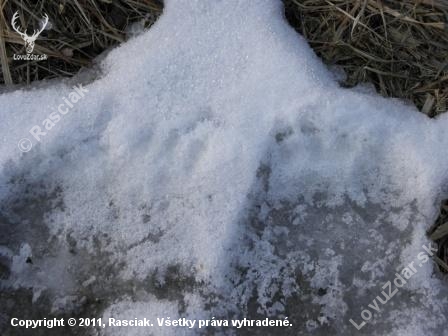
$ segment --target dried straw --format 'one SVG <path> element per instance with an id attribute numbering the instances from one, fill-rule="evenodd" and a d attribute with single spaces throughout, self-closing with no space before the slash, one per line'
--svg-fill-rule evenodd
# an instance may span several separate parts
<path id="1" fill-rule="evenodd" d="M 164 8 L 161 0 L 72 0 L 50 1 L 42 0 L 38 1 L 26 0 L 0 0 L 0 59 L 2 67 L 2 74 L 0 78 L 0 84 L 28 84 L 33 81 L 64 76 L 71 76 L 77 73 L 81 67 L 90 65 L 93 59 L 103 51 L 125 40 L 125 29 L 132 23 L 138 21 L 144 21 L 145 27 L 153 24 Z M 45 12 L 50 18 L 51 29 L 47 29 L 39 36 L 34 50 L 35 54 L 46 54 L 50 57 L 45 61 L 12 61 L 12 54 L 25 54 L 23 40 L 12 28 L 10 22 L 15 11 L 19 11 L 22 27 L 28 27 L 28 33 L 32 32 L 33 28 L 37 28 Z"/>
<path id="2" fill-rule="evenodd" d="M 448 1 L 444 0 L 324 0 L 284 0 L 286 7 L 286 15 L 291 24 L 308 40 L 316 52 L 320 56 L 329 64 L 339 65 L 345 70 L 346 78 L 342 84 L 350 87 L 362 82 L 371 82 L 383 96 L 404 98 L 410 100 L 424 113 L 431 117 L 446 111 L 448 95 Z"/>
<path id="3" fill-rule="evenodd" d="M 441 210 L 437 220 L 432 228 L 428 231 L 428 235 L 430 239 L 434 241 L 437 245 L 438 249 L 437 254 L 434 259 L 438 265 L 440 270 L 448 274 L 448 199 L 442 203 Z"/>

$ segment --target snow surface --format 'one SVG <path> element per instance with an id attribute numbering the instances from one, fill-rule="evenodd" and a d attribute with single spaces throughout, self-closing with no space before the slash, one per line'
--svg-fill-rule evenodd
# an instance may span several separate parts
<path id="1" fill-rule="evenodd" d="M 109 53 L 101 65 L 102 77 L 85 86 L 90 92 L 38 143 L 27 133 L 32 126 L 41 124 L 73 89 L 65 81 L 42 88 L 16 91 L 0 95 L 1 170 L 0 175 L 0 256 L 9 266 L 9 276 L 0 280 L 3 290 L 32 289 L 34 310 L 44 312 L 50 301 L 52 315 L 80 312 L 90 316 L 219 318 L 238 317 L 288 317 L 294 327 L 287 330 L 259 330 L 260 335 L 446 335 L 447 283 L 436 276 L 432 262 L 423 265 L 407 284 L 358 332 L 348 320 L 362 321 L 359 313 L 382 291 L 383 284 L 395 277 L 396 269 L 415 259 L 426 239 L 425 230 L 434 222 L 448 177 L 447 135 L 448 115 L 431 120 L 409 105 L 360 90 L 343 90 L 306 43 L 287 24 L 280 1 L 221 0 L 167 0 L 163 15 L 151 29 Z M 142 329 L 106 329 L 99 332 L 109 335 L 142 335 Z M 200 334 L 203 330 L 164 329 L 156 335 Z M 26 136 L 35 142 L 31 152 L 19 152 L 17 142 Z M 224 334 L 233 334 L 237 331 L 225 328 Z"/>

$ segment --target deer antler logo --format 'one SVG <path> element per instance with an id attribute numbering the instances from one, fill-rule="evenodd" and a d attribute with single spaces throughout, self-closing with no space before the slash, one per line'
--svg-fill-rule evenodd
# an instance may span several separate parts
<path id="1" fill-rule="evenodd" d="M 22 32 L 21 30 L 21 26 L 16 26 L 16 22 L 19 17 L 19 14 L 17 10 L 13 16 L 11 23 L 13 28 L 22 38 L 25 42 L 25 46 L 27 54 L 31 54 L 33 52 L 35 44 L 35 41 L 45 28 L 48 23 L 49 19 L 47 14 L 46 13 L 43 19 L 44 20 L 42 26 L 40 30 L 34 30 L 34 31 L 33 35 L 29 36 L 27 35 L 26 30 Z"/>

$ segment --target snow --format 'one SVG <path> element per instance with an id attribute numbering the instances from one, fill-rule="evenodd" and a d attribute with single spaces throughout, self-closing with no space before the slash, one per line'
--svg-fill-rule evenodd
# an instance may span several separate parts
<path id="1" fill-rule="evenodd" d="M 425 232 L 437 215 L 439 201 L 446 195 L 447 169 L 447 115 L 431 120 L 403 102 L 382 98 L 366 89 L 340 89 L 334 77 L 283 18 L 281 1 L 230 0 L 226 1 L 169 0 L 162 16 L 150 30 L 108 53 L 101 65 L 101 77 L 83 86 L 89 91 L 38 143 L 27 131 L 42 122 L 72 91 L 77 79 L 28 90 L 21 89 L 0 95 L 1 170 L 0 175 L 0 255 L 9 260 L 11 275 L 0 282 L 5 289 L 33 288 L 36 309 L 43 309 L 45 297 L 52 301 L 53 313 L 83 308 L 105 317 L 113 315 L 124 318 L 152 317 L 193 318 L 264 316 L 289 317 L 292 335 L 310 330 L 317 335 L 357 333 L 348 320 L 362 321 L 360 314 L 382 290 L 383 284 L 395 277 L 395 271 L 416 258 L 426 241 Z M 447 284 L 433 273 L 433 263 L 428 261 L 361 331 L 368 335 L 443 335 L 447 311 Z M 83 307 L 85 296 L 100 297 L 104 310 Z M 106 329 L 107 335 L 141 335 L 142 329 Z M 30 153 L 20 153 L 16 142 L 27 137 L 34 143 Z M 198 334 L 198 330 L 163 329 L 159 334 Z"/>

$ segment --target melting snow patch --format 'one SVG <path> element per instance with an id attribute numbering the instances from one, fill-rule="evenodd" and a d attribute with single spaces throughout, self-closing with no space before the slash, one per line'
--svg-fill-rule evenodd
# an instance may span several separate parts
<path id="1" fill-rule="evenodd" d="M 16 142 L 55 109 L 72 88 L 62 83 L 39 89 L 1 94 L 0 211 L 0 265 L 10 270 L 6 277 L 0 277 L 0 286 L 6 294 L 30 287 L 37 294 L 33 308 L 44 314 L 52 308 L 62 314 L 71 306 L 97 316 L 133 319 L 147 317 L 233 318 L 288 317 L 294 327 L 274 331 L 266 329 L 265 334 L 355 334 L 350 319 L 357 319 L 385 282 L 393 278 L 397 268 L 414 259 L 426 243 L 425 232 L 437 214 L 436 205 L 444 194 L 442 187 L 447 180 L 448 116 L 431 120 L 401 102 L 357 90 L 342 90 L 305 42 L 285 22 L 280 1 L 229 0 L 225 1 L 169 0 L 159 21 L 148 31 L 109 53 L 102 64 L 103 76 L 85 87 L 89 92 L 30 153 L 19 153 Z M 421 266 L 414 278 L 372 316 L 362 331 L 370 335 L 444 335 L 447 285 L 432 274 L 431 262 Z M 147 329 L 108 329 L 108 335 L 147 335 Z M 161 328 L 156 335 L 198 334 L 199 330 Z M 20 307 L 18 303 L 3 314 L 15 314 Z M 25 262 L 32 252 L 33 263 Z"/>

